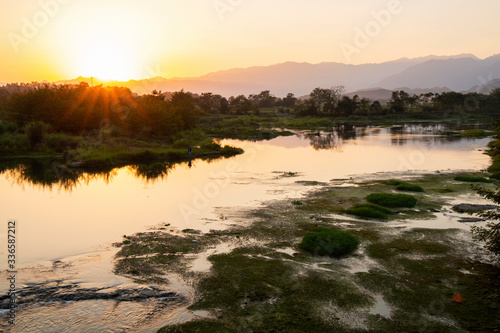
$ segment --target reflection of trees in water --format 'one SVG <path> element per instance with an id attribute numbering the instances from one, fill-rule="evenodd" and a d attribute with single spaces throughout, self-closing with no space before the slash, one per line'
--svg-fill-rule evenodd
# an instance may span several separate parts
<path id="1" fill-rule="evenodd" d="M 314 134 L 308 134 L 307 136 L 310 141 L 310 145 L 316 150 L 333 150 L 339 152 L 343 152 L 342 142 L 339 139 L 336 133 L 318 133 Z"/>
<path id="2" fill-rule="evenodd" d="M 80 185 L 87 185 L 93 181 L 101 180 L 106 184 L 110 184 L 116 176 L 120 168 L 95 170 L 83 170 L 70 168 L 55 160 L 47 159 L 27 159 L 25 160 L 13 160 L 0 162 L 0 175 L 5 175 L 6 179 L 10 180 L 15 184 L 22 186 L 28 185 L 38 187 L 44 189 L 52 189 L 55 187 L 61 190 L 70 191 Z M 127 166 L 133 175 L 147 183 L 152 183 L 165 180 L 169 174 L 179 163 L 169 163 L 163 162 L 161 163 L 156 163 L 133 165 Z M 202 159 L 209 163 L 224 158 L 222 157 L 216 157 Z M 194 161 L 180 163 L 188 167 L 194 167 Z"/>
<path id="3" fill-rule="evenodd" d="M 348 140 L 355 140 L 358 138 L 373 134 L 375 131 L 369 131 L 370 127 L 358 127 L 348 124 L 342 124 L 334 127 L 332 132 L 317 132 L 313 134 L 307 134 L 304 136 L 310 140 L 310 145 L 316 150 L 332 150 L 340 152 L 344 152 L 343 146 L 344 142 Z"/>
<path id="4" fill-rule="evenodd" d="M 171 163 L 152 163 L 154 164 L 149 164 L 133 165 L 129 166 L 129 170 L 132 171 L 133 175 L 137 178 L 141 179 L 147 183 L 153 183 L 157 181 L 166 179 L 171 170 L 176 166 Z"/>
<path id="5" fill-rule="evenodd" d="M 442 124 L 434 124 L 410 124 L 395 126 L 388 128 L 388 132 L 391 136 L 391 141 L 392 145 L 401 146 L 412 143 L 417 143 L 429 145 L 433 144 L 442 145 L 461 141 L 465 139 L 455 135 L 449 135 L 450 132 L 454 127 L 450 125 Z"/>
<path id="6" fill-rule="evenodd" d="M 4 162 L 0 163 L 0 174 L 5 174 L 6 178 L 21 186 L 28 185 L 51 189 L 56 186 L 60 189 L 68 190 L 69 191 L 79 185 L 88 185 L 91 181 L 102 179 L 106 184 L 111 182 L 117 171 L 105 171 L 85 172 L 69 168 L 56 161 L 48 159 L 30 159 L 28 160 Z"/>

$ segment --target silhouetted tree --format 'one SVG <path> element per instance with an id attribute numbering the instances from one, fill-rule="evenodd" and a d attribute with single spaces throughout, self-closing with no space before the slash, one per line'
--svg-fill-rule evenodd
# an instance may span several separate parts
<path id="1" fill-rule="evenodd" d="M 296 99 L 293 93 L 288 93 L 286 97 L 282 99 L 282 104 L 284 107 L 293 108 L 295 107 L 295 103 L 297 102 L 297 97 Z"/>
<path id="2" fill-rule="evenodd" d="M 229 104 L 231 112 L 238 114 L 246 114 L 254 109 L 253 104 L 248 98 L 243 95 L 240 95 L 236 97 L 230 97 L 229 102 Z"/>
<path id="3" fill-rule="evenodd" d="M 370 113 L 375 114 L 382 114 L 383 109 L 379 101 L 374 101 L 370 106 Z"/>

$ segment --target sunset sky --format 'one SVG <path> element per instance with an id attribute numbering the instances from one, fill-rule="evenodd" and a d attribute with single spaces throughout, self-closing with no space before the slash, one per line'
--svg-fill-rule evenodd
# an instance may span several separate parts
<path id="1" fill-rule="evenodd" d="M 273 64 L 288 61 L 317 63 L 330 61 L 355 64 L 393 60 L 403 57 L 472 53 L 481 58 L 500 53 L 500 0 L 359 0 L 355 1 L 327 0 L 111 0 L 0 0 L 0 48 L 1 52 L 0 82 L 22 82 L 69 79 L 84 76 L 123 80 L 153 77 L 182 77 L 197 76 L 223 69 Z"/>

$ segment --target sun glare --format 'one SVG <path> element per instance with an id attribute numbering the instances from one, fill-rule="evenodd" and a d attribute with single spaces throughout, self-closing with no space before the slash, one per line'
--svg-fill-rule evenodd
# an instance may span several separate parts
<path id="1" fill-rule="evenodd" d="M 118 7 L 103 2 L 90 8 L 83 3 L 78 3 L 73 6 L 64 23 L 64 29 L 59 29 L 59 40 L 65 53 L 67 72 L 74 76 L 94 77 L 104 81 L 109 81 L 113 80 L 124 81 L 143 78 L 146 67 L 143 63 L 151 57 L 151 50 L 148 46 L 152 34 L 147 23 L 139 12 L 131 10 L 128 6 Z"/>
<path id="2" fill-rule="evenodd" d="M 87 47 L 80 60 L 79 67 L 83 76 L 88 77 L 95 77 L 104 80 L 129 80 L 132 76 L 132 70 L 134 66 L 130 51 L 124 46 L 112 40 L 103 40 L 87 46 Z"/>

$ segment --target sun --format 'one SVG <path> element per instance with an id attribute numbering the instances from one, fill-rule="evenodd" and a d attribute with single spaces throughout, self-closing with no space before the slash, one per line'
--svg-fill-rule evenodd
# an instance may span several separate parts
<path id="1" fill-rule="evenodd" d="M 145 77 L 145 69 L 149 68 L 143 64 L 148 63 L 156 46 L 153 42 L 155 34 L 150 30 L 152 29 L 140 11 L 132 10 L 130 6 L 116 6 L 115 2 L 95 1 L 90 5 L 85 2 L 79 2 L 67 9 L 69 12 L 62 22 L 56 39 L 64 52 L 61 56 L 65 61 L 58 66 L 65 67 L 65 72 L 74 77 L 80 76 L 97 78 L 103 81 L 109 81 L 113 80 L 126 81 L 133 79 L 141 79 Z"/>
<path id="2" fill-rule="evenodd" d="M 78 65 L 81 75 L 87 77 L 95 77 L 105 81 L 114 80 L 125 81 L 131 79 L 133 74 L 134 63 L 130 50 L 127 49 L 127 45 L 123 45 L 118 41 L 110 39 L 102 39 L 88 45 L 83 53 Z"/>

